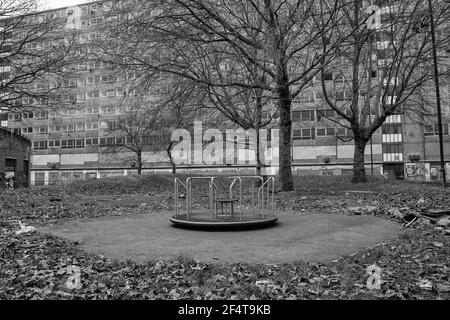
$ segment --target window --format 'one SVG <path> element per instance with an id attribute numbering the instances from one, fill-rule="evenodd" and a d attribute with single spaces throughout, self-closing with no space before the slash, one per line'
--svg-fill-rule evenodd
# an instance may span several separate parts
<path id="1" fill-rule="evenodd" d="M 302 93 L 299 98 L 300 101 L 303 102 L 314 102 L 314 92 L 310 91 L 309 91 Z"/>
<path id="2" fill-rule="evenodd" d="M 23 113 L 22 116 L 23 119 L 32 119 L 34 115 L 32 112 L 27 112 L 29 113 Z"/>
<path id="3" fill-rule="evenodd" d="M 75 94 L 68 94 L 70 95 L 65 95 L 63 99 L 64 99 L 65 102 L 76 102 L 77 100 L 77 95 Z"/>
<path id="4" fill-rule="evenodd" d="M 82 15 L 84 15 L 88 14 L 89 10 L 89 7 L 87 6 L 82 6 L 81 10 L 82 8 Z"/>
<path id="5" fill-rule="evenodd" d="M 58 140 L 52 140 L 48 141 L 48 144 L 49 148 L 61 147 L 60 146 L 60 141 Z"/>
<path id="6" fill-rule="evenodd" d="M 309 128 L 307 129 L 293 130 L 293 140 L 311 140 L 315 139 L 315 129 L 313 128 Z"/>
<path id="7" fill-rule="evenodd" d="M 70 133 L 74 133 L 76 129 L 75 125 L 71 124 L 73 125 L 62 126 L 65 127 L 66 127 L 66 132 Z"/>
<path id="8" fill-rule="evenodd" d="M 292 113 L 292 117 L 293 121 L 315 121 L 314 110 L 303 110 L 301 111 L 293 111 Z"/>
<path id="9" fill-rule="evenodd" d="M 353 137 L 353 131 L 351 129 L 340 127 L 342 128 L 337 128 L 336 132 L 336 136 L 349 138 L 352 137 Z"/>
<path id="10" fill-rule="evenodd" d="M 91 69 L 97 69 L 101 67 L 101 62 L 97 61 L 89 61 L 88 64 L 88 68 Z M 95 82 L 98 83 L 99 83 L 101 78 L 100 76 L 96 76 L 95 79 L 96 79 Z"/>
<path id="11" fill-rule="evenodd" d="M 87 100 L 99 98 L 99 92 L 98 90 L 96 91 L 88 92 L 86 98 Z"/>
<path id="12" fill-rule="evenodd" d="M 315 94 L 315 100 L 323 100 L 324 98 L 323 92 L 321 91 L 316 91 Z"/>
<path id="13" fill-rule="evenodd" d="M 61 147 L 64 149 L 73 149 L 75 145 L 75 141 L 73 139 L 71 140 L 62 140 L 61 143 Z"/>
<path id="14" fill-rule="evenodd" d="M 48 132 L 48 128 L 46 127 L 36 127 L 33 129 L 35 133 L 40 134 L 47 134 Z"/>
<path id="15" fill-rule="evenodd" d="M 74 14 L 74 10 L 72 9 L 68 9 L 67 12 L 67 16 L 70 16 Z"/>
<path id="16" fill-rule="evenodd" d="M 331 118 L 335 117 L 335 111 L 332 109 L 325 109 L 321 110 L 317 110 L 317 114 L 318 122 L 322 117 Z"/>
<path id="17" fill-rule="evenodd" d="M 54 110 L 49 112 L 49 117 L 56 117 L 61 115 L 61 111 L 59 110 Z"/>
<path id="18" fill-rule="evenodd" d="M 103 5 L 103 9 L 104 11 L 108 11 L 112 10 L 112 2 L 108 2 L 101 4 Z"/>
<path id="19" fill-rule="evenodd" d="M 94 146 L 98 145 L 98 140 L 100 139 L 96 138 L 87 138 L 86 141 L 86 146 Z"/>
<path id="20" fill-rule="evenodd" d="M 98 130 L 99 127 L 99 123 L 97 122 L 92 122 L 90 123 L 86 123 L 85 126 L 86 131 L 94 130 Z"/>
<path id="21" fill-rule="evenodd" d="M 111 130 L 115 130 L 116 126 L 116 122 L 114 121 L 108 121 L 107 124 L 108 129 Z"/>
<path id="22" fill-rule="evenodd" d="M 84 132 L 84 124 L 82 123 L 78 123 L 74 126 L 76 127 L 76 131 L 79 132 Z"/>
<path id="23" fill-rule="evenodd" d="M 108 107 L 102 107 L 101 110 L 102 108 L 102 113 L 107 114 L 114 114 L 115 112 L 115 107 L 110 106 Z"/>
<path id="24" fill-rule="evenodd" d="M 335 128 L 319 128 L 321 129 L 317 129 L 317 136 L 334 136 L 335 134 Z"/>
<path id="25" fill-rule="evenodd" d="M 98 7 L 97 5 L 93 5 L 91 6 L 90 7 L 90 13 L 93 14 L 97 11 Z"/>
<path id="26" fill-rule="evenodd" d="M 382 128 L 382 134 L 401 134 L 401 125 L 383 125 Z"/>
<path id="27" fill-rule="evenodd" d="M 77 79 L 65 79 L 63 82 L 64 87 L 76 87 L 77 85 Z"/>
<path id="28" fill-rule="evenodd" d="M 84 148 L 84 139 L 76 139 L 75 142 L 75 148 Z"/>
<path id="29" fill-rule="evenodd" d="M 43 120 L 48 119 L 48 113 L 46 112 L 35 112 L 34 114 L 34 118 L 37 120 Z"/>
<path id="30" fill-rule="evenodd" d="M 436 136 L 439 134 L 439 130 L 438 125 L 425 125 L 424 128 L 424 136 Z M 443 124 L 442 127 L 443 135 L 449 135 L 449 128 L 448 124 Z"/>
<path id="31" fill-rule="evenodd" d="M 118 145 L 123 145 L 124 143 L 124 138 L 122 137 L 118 137 L 120 138 L 116 138 L 115 144 Z"/>
<path id="32" fill-rule="evenodd" d="M 76 110 L 74 109 L 66 109 L 62 110 L 61 114 L 64 116 L 71 115 L 76 115 Z"/>
<path id="33" fill-rule="evenodd" d="M 93 18 L 89 20 L 89 24 L 92 25 L 98 25 L 102 23 L 103 23 L 103 18 Z"/>
<path id="34" fill-rule="evenodd" d="M 127 80 L 131 80 L 136 79 L 136 73 L 127 73 Z"/>
<path id="35" fill-rule="evenodd" d="M 27 42 L 26 47 L 32 49 L 36 49 L 37 48 L 37 44 L 35 43 L 28 43 Z"/>
<path id="36" fill-rule="evenodd" d="M 86 114 L 98 114 L 99 112 L 99 108 L 98 106 L 96 107 L 90 107 L 86 108 Z"/>
<path id="37" fill-rule="evenodd" d="M 52 42 L 52 46 L 60 46 L 64 45 L 64 39 L 53 39 Z"/>
<path id="38" fill-rule="evenodd" d="M 403 145 L 401 144 L 383 144 L 382 148 L 382 152 L 385 153 L 389 154 L 392 153 L 403 153 Z"/>
<path id="39" fill-rule="evenodd" d="M 22 128 L 22 133 L 27 134 L 33 133 L 33 128 L 31 127 L 24 127 L 26 128 Z"/>
<path id="40" fill-rule="evenodd" d="M 101 76 L 101 82 L 104 83 L 113 83 L 115 82 L 115 78 L 113 76 L 103 75 L 105 76 Z"/>
<path id="41" fill-rule="evenodd" d="M 333 76 L 332 72 L 327 71 L 323 73 L 323 78 L 326 82 L 327 81 L 333 80 Z"/>
<path id="42" fill-rule="evenodd" d="M 47 141 L 34 141 L 33 144 L 33 149 L 36 150 L 46 150 L 47 148 Z"/>
<path id="43" fill-rule="evenodd" d="M 22 115 L 20 114 L 9 114 L 8 119 L 12 121 L 21 121 L 22 119 Z"/>
<path id="44" fill-rule="evenodd" d="M 350 91 L 346 90 L 344 91 L 339 91 L 335 92 L 336 101 L 347 101 L 351 100 L 352 95 L 351 95 Z"/>

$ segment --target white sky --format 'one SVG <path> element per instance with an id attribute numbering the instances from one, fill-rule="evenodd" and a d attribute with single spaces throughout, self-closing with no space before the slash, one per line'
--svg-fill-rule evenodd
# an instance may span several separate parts
<path id="1" fill-rule="evenodd" d="M 56 8 L 65 7 L 73 5 L 76 5 L 82 3 L 91 2 L 94 0 L 41 0 L 41 2 L 45 9 L 52 9 Z"/>

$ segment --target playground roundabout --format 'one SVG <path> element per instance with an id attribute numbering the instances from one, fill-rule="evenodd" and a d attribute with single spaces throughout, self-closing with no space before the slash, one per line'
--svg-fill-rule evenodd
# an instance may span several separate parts
<path id="1" fill-rule="evenodd" d="M 176 213 L 169 219 L 176 227 L 196 229 L 221 230 L 249 229 L 262 228 L 275 225 L 279 218 L 275 215 L 274 188 L 274 177 L 264 178 L 260 176 L 231 176 L 229 185 L 218 185 L 215 177 L 188 177 L 184 183 L 176 177 L 174 184 L 174 194 Z"/>
<path id="2" fill-rule="evenodd" d="M 224 219 L 218 219 L 211 221 L 208 215 L 204 214 L 205 215 L 197 215 L 195 218 L 187 219 L 187 215 L 183 215 L 173 216 L 169 219 L 174 225 L 174 226 L 191 229 L 219 230 L 250 229 L 262 228 L 271 226 L 275 225 L 278 220 L 278 217 L 270 216 L 271 217 L 262 218 L 259 216 L 248 216 L 242 219 L 235 217 L 231 217 L 226 220 Z"/>

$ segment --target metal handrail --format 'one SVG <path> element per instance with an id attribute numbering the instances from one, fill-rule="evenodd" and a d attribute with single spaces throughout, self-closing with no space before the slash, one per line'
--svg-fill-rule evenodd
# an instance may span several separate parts
<path id="1" fill-rule="evenodd" d="M 241 177 L 231 177 L 229 178 L 233 178 L 233 180 L 229 188 L 229 193 L 230 199 L 233 199 L 233 188 L 238 180 L 239 184 L 239 201 L 240 217 L 240 221 L 242 221 L 242 181 Z"/>
<path id="2" fill-rule="evenodd" d="M 192 214 L 192 180 L 209 180 L 209 201 L 211 217 L 211 220 L 213 220 L 213 216 L 214 212 L 213 207 L 214 198 L 213 185 L 217 190 L 217 186 L 214 182 L 215 177 L 209 176 L 205 176 L 207 177 L 189 177 L 186 179 L 187 193 L 187 204 L 188 202 L 187 218 L 189 221 L 189 215 Z"/>
<path id="3" fill-rule="evenodd" d="M 263 217 L 270 210 L 269 206 L 271 207 L 272 215 L 274 215 L 274 177 L 268 177 L 265 182 L 262 176 L 233 176 L 229 179 L 233 179 L 229 188 L 229 193 L 230 199 L 233 199 L 233 191 L 239 181 L 239 195 L 240 217 L 240 221 L 242 221 L 243 210 L 242 199 L 242 179 L 251 179 L 252 187 L 252 204 L 253 212 L 254 214 L 257 207 L 259 209 Z M 214 219 L 214 200 L 217 199 L 217 193 L 218 187 L 214 181 L 218 177 L 207 176 L 205 177 L 188 177 L 185 184 L 179 179 L 175 177 L 175 190 L 176 216 L 179 216 L 179 199 L 178 197 L 180 184 L 186 191 L 186 211 L 187 209 L 186 217 L 188 221 L 193 211 L 192 180 L 208 180 L 209 196 L 209 208 L 212 222 Z M 261 184 L 257 190 L 256 198 L 257 202 L 255 207 L 254 180 L 260 180 Z M 270 186 L 272 190 L 272 196 L 270 200 Z M 266 193 L 266 189 L 267 187 L 267 195 Z"/>
<path id="4" fill-rule="evenodd" d="M 176 178 L 175 179 L 175 191 L 174 189 L 175 194 L 176 212 L 176 217 L 178 216 L 179 212 L 179 198 L 178 196 L 179 192 L 178 185 L 180 184 L 185 188 L 186 194 L 186 202 L 187 202 L 187 187 L 180 179 Z M 187 203 L 186 203 L 186 207 L 187 207 Z"/>
<path id="5" fill-rule="evenodd" d="M 265 216 L 264 193 L 264 188 L 267 184 L 267 201 L 269 200 L 270 196 L 270 183 L 272 183 L 272 199 L 271 203 L 272 211 L 272 215 L 274 212 L 274 179 L 273 177 L 269 177 L 258 189 L 257 196 L 258 200 L 258 208 L 259 206 L 263 217 Z M 259 202 L 260 198 L 262 202 Z"/>

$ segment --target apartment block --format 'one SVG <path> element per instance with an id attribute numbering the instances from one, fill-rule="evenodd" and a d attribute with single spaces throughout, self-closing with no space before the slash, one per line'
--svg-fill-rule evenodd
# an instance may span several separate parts
<path id="1" fill-rule="evenodd" d="M 136 174 L 136 162 L 134 153 L 122 148 L 126 141 L 124 135 L 116 129 L 117 121 L 123 113 L 122 101 L 124 97 L 136 95 L 132 85 L 138 75 L 132 72 L 118 74 L 112 73 L 110 67 L 98 61 L 85 59 L 77 64 L 75 73 L 63 80 L 63 87 L 67 90 L 59 109 L 33 111 L 9 114 L 7 119 L 2 119 L 1 125 L 32 140 L 32 151 L 30 180 L 32 185 L 45 185 L 80 179 L 93 179 L 112 176 Z M 344 120 L 325 103 L 320 83 L 321 79 L 317 76 L 312 81 L 311 86 L 294 99 L 292 109 L 292 165 L 294 174 L 302 175 L 306 174 L 337 175 L 352 172 L 354 145 L 352 131 L 338 124 Z M 440 180 L 438 167 L 439 155 L 436 123 L 432 119 L 419 123 L 413 122 L 404 111 L 388 117 L 385 123 L 374 134 L 365 151 L 366 170 L 370 174 L 384 174 L 400 179 L 423 180 Z M 35 46 L 47 46 L 58 45 L 67 29 L 76 30 L 80 33 L 79 43 L 89 51 L 90 42 L 99 37 L 97 30 L 105 20 L 105 14 L 111 7 L 100 1 L 53 10 L 59 22 L 52 38 Z M 254 173 L 254 167 L 248 163 L 240 164 L 236 162 L 232 165 L 182 165 L 178 170 L 191 173 L 208 172 Z M 171 166 L 165 151 L 155 147 L 143 153 L 144 172 L 170 172 Z M 445 111 L 444 130 L 446 166 L 450 166 L 449 105 L 448 87 L 445 87 L 442 103 Z M 343 83 L 342 75 L 331 68 L 326 80 L 338 86 Z M 350 96 L 346 89 L 335 91 L 334 99 L 339 103 L 348 103 Z M 378 77 L 375 69 L 368 77 Z M 378 45 L 383 46 L 380 39 Z"/>

